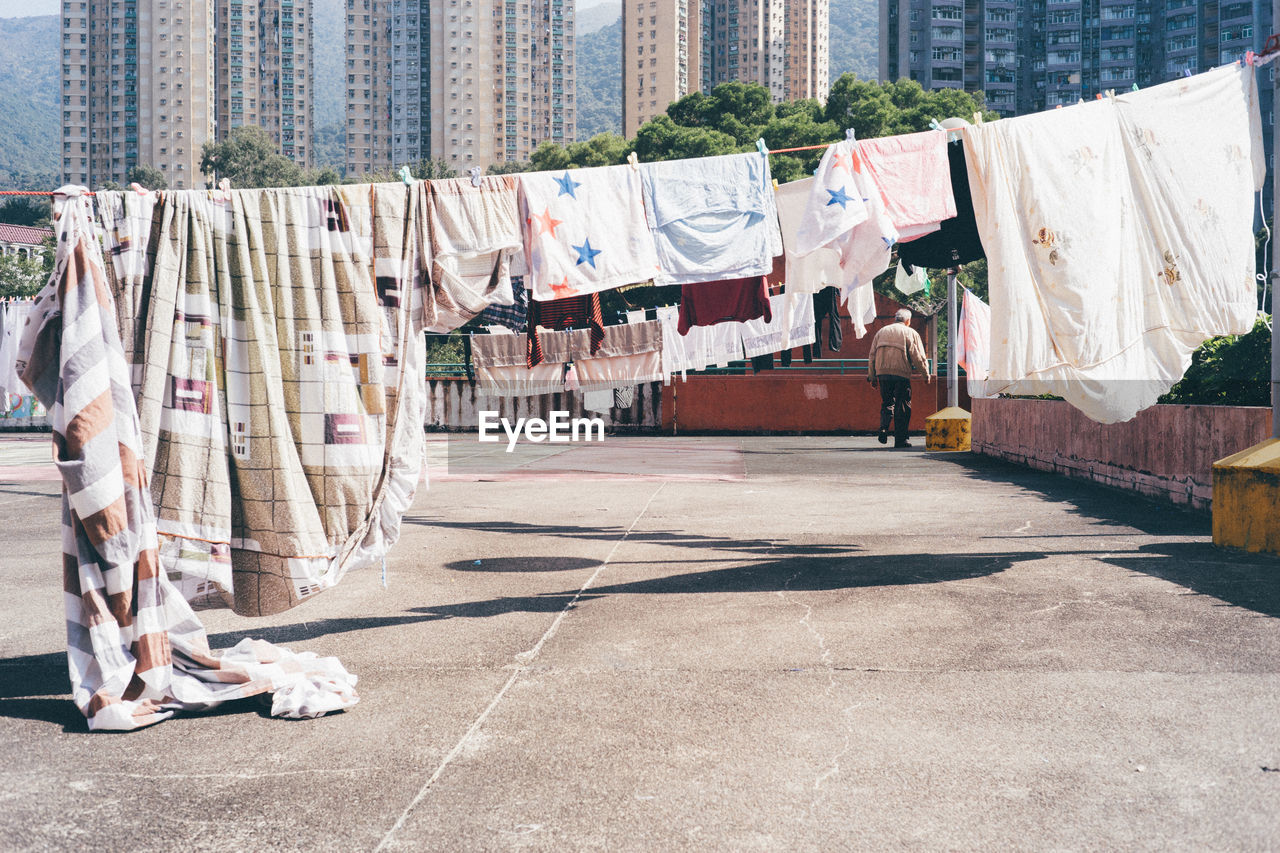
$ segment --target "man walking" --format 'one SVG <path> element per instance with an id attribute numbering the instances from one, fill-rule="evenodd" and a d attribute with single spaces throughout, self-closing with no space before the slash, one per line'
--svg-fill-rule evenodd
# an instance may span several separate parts
<path id="1" fill-rule="evenodd" d="M 881 400 L 879 443 L 886 444 L 891 418 L 893 422 L 896 448 L 911 447 L 908 437 L 911 409 L 910 405 L 911 393 L 910 379 L 913 368 L 926 375 L 930 384 L 933 378 L 928 372 L 923 343 L 918 333 L 909 326 L 912 316 L 911 310 L 903 308 L 896 311 L 894 323 L 879 330 L 873 338 L 870 351 L 868 381 L 880 390 Z"/>

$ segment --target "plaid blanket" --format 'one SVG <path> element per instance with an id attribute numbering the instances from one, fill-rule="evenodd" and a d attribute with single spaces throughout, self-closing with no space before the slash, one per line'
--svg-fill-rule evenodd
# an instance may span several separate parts
<path id="1" fill-rule="evenodd" d="M 37 300 L 20 347 L 19 369 L 23 379 L 50 410 L 57 464 L 64 479 L 63 514 L 63 575 L 67 613 L 68 655 L 73 697 L 92 730 L 132 729 L 161 721 L 180 709 L 202 710 L 230 700 L 271 693 L 274 714 L 296 717 L 315 716 L 355 704 L 355 680 L 336 659 L 299 654 L 259 641 L 245 640 L 227 653 L 212 652 L 198 618 L 162 566 L 142 431 L 119 335 L 108 278 L 85 197 L 62 195 L 54 208 L 58 243 L 55 274 Z M 155 436 L 154 445 L 173 439 Z"/>

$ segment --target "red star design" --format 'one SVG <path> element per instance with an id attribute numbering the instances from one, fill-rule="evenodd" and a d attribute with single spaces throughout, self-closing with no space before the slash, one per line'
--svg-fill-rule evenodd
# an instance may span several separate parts
<path id="1" fill-rule="evenodd" d="M 852 174 L 853 159 L 854 155 L 852 151 L 848 152 L 837 152 L 833 159 L 832 171 L 839 169 L 843 169 L 848 173 Z"/>
<path id="2" fill-rule="evenodd" d="M 576 295 L 578 291 L 569 285 L 567 274 L 561 283 L 555 284 L 551 284 L 551 289 L 556 298 L 559 299 L 570 297 Z"/>
<path id="3" fill-rule="evenodd" d="M 533 226 L 537 231 L 538 236 L 548 232 L 554 239 L 556 236 L 555 230 L 563 221 L 554 219 L 550 214 L 549 207 L 545 209 L 543 214 L 534 216 L 529 219 L 529 224 Z"/>

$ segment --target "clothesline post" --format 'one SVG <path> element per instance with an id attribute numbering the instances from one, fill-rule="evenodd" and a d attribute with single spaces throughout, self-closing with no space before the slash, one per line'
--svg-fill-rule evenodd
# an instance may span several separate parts
<path id="1" fill-rule="evenodd" d="M 956 337 L 958 333 L 957 280 L 957 271 L 948 269 L 947 280 L 948 322 L 947 363 L 948 370 L 947 375 L 948 386 L 947 395 L 947 404 L 948 408 L 958 407 L 959 398 L 958 393 L 958 369 L 956 345 Z"/>

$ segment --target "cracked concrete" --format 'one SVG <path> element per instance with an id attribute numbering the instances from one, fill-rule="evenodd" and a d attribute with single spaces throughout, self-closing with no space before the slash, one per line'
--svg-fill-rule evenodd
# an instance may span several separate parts
<path id="1" fill-rule="evenodd" d="M 455 469 L 414 502 L 383 586 L 378 571 L 360 572 L 294 611 L 255 621 L 220 612 L 203 614 L 215 647 L 228 647 L 245 634 L 341 658 L 360 678 L 361 703 L 350 712 L 312 722 L 273 721 L 253 702 L 123 735 L 89 735 L 66 694 L 56 484 L 0 458 L 0 845 L 6 851 L 118 845 L 165 849 L 915 849 L 1269 849 L 1280 841 L 1280 560 L 1213 549 L 1206 519 L 1092 486 L 979 458 L 884 450 L 871 438 L 684 439 L 664 446 L 660 464 L 629 477 L 656 439 L 611 438 L 600 448 L 559 458 L 478 456 L 473 436 L 452 436 Z"/>

